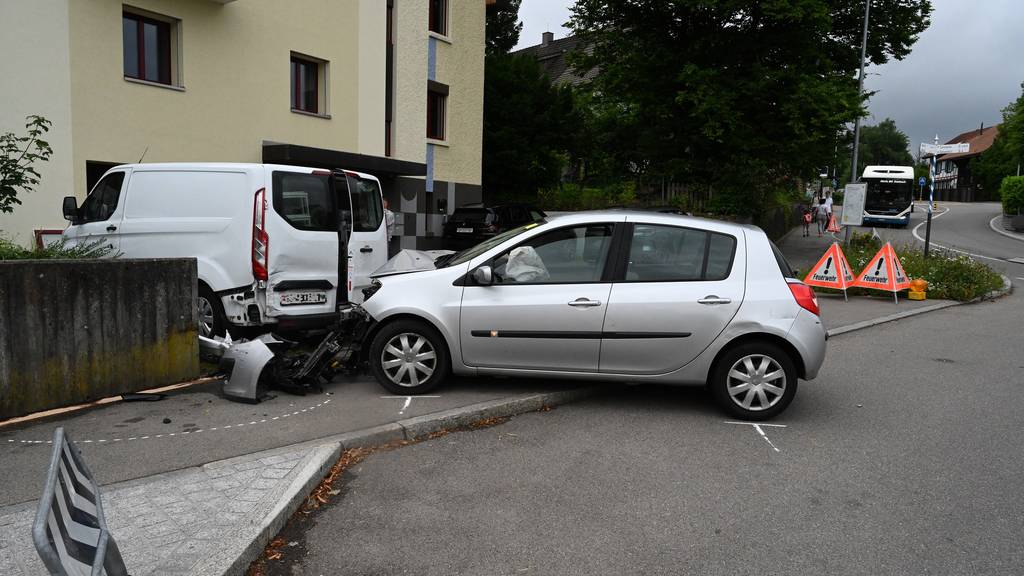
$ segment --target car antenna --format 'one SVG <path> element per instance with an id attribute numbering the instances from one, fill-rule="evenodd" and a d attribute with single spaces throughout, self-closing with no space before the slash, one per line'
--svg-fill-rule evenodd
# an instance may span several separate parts
<path id="1" fill-rule="evenodd" d="M 141 163 L 143 159 L 148 152 L 148 146 L 147 146 L 144 151 L 142 155 L 140 157 L 137 163 Z"/>

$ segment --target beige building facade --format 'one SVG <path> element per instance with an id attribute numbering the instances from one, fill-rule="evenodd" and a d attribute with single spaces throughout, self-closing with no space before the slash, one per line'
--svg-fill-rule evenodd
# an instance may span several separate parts
<path id="1" fill-rule="evenodd" d="M 357 170 L 378 175 L 398 220 L 402 247 L 434 248 L 439 244 L 441 218 L 459 205 L 480 200 L 485 14 L 486 0 L 6 0 L 0 4 L 0 76 L 0 131 L 22 131 L 25 115 L 39 114 L 54 122 L 48 139 L 55 153 L 40 169 L 42 182 L 12 214 L 0 215 L 0 233 L 27 245 L 39 230 L 62 229 L 61 198 L 69 194 L 83 197 L 104 171 L 115 164 L 137 162 L 268 162 Z"/>

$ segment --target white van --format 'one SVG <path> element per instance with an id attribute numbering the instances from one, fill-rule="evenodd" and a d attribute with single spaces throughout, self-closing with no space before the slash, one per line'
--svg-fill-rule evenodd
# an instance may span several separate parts
<path id="1" fill-rule="evenodd" d="M 340 303 L 362 300 L 362 289 L 370 284 L 369 274 L 387 262 L 387 237 L 380 183 L 374 176 L 350 171 L 332 171 L 284 165 L 222 163 L 125 164 L 109 170 L 93 188 L 79 209 L 75 197 L 64 198 L 64 217 L 72 222 L 63 234 L 70 245 L 103 241 L 126 258 L 196 257 L 198 264 L 198 304 L 201 335 L 222 335 L 229 326 L 249 327 L 272 325 L 283 331 L 328 325 Z"/>

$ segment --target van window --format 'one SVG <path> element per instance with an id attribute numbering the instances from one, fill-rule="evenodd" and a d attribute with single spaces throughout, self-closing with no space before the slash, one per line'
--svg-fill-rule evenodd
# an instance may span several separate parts
<path id="1" fill-rule="evenodd" d="M 375 180 L 349 177 L 349 185 L 353 214 L 353 232 L 369 232 L 376 231 L 380 226 L 383 216 L 383 210 L 380 187 Z"/>
<path id="2" fill-rule="evenodd" d="M 100 180 L 84 202 L 80 210 L 82 218 L 81 223 L 104 221 L 108 220 L 115 210 L 118 204 L 120 193 L 125 176 L 125 172 L 113 172 Z"/>
<path id="3" fill-rule="evenodd" d="M 275 211 L 293 227 L 300 230 L 323 231 L 337 231 L 335 205 L 331 193 L 328 175 L 322 175 L 275 171 L 273 175 L 273 202 Z"/>

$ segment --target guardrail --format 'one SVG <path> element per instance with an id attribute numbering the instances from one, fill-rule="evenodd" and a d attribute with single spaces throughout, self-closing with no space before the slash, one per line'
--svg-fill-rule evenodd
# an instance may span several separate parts
<path id="1" fill-rule="evenodd" d="M 98 487 L 79 450 L 65 433 L 62 426 L 54 431 L 53 451 L 42 498 L 39 505 L 33 527 L 33 538 L 36 549 L 48 570 L 55 575 L 81 576 L 90 575 L 127 576 L 128 572 L 115 541 L 107 528 Z"/>

